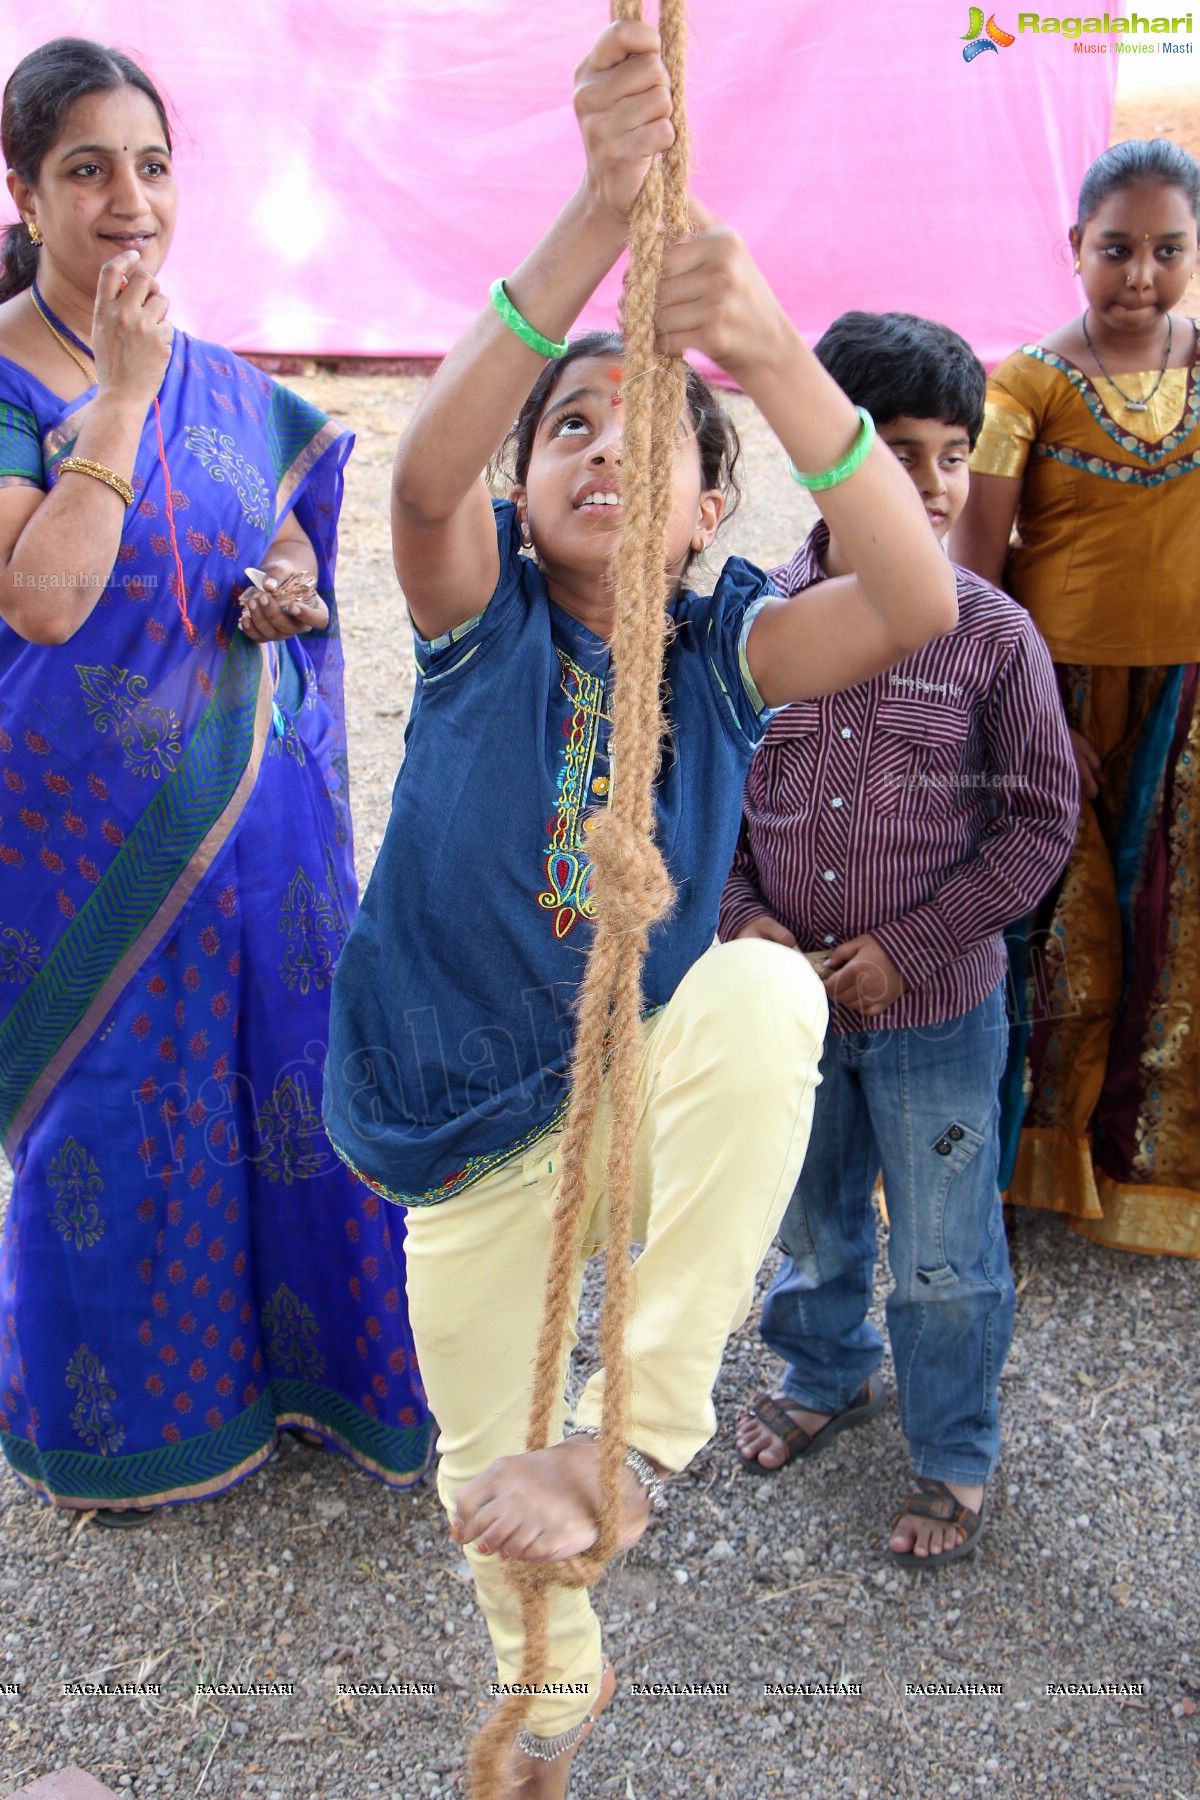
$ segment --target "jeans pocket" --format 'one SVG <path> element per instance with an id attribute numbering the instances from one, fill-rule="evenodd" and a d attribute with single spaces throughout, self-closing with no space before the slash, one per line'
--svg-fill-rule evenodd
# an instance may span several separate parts
<path id="1" fill-rule="evenodd" d="M 984 1136 L 957 1120 L 951 1120 L 930 1146 L 928 1201 L 919 1211 L 917 1226 L 916 1280 L 925 1291 L 950 1288 L 962 1280 L 968 1269 L 981 1262 L 985 1246 L 978 1234 L 980 1226 L 992 1235 L 986 1223 L 990 1206 L 978 1222 L 978 1206 L 968 1174 L 985 1144 Z M 954 1206 L 956 1195 L 962 1197 L 950 1227 L 957 1241 L 952 1249 L 948 1241 L 948 1208 Z"/>
<path id="2" fill-rule="evenodd" d="M 930 1147 L 937 1158 L 947 1179 L 951 1179 L 972 1162 L 985 1143 L 984 1136 L 958 1121 L 951 1121 Z"/>

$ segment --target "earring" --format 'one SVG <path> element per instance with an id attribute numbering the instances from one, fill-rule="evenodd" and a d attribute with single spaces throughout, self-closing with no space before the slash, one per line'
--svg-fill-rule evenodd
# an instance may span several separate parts
<path id="1" fill-rule="evenodd" d="M 1081 263 L 1079 258 L 1077 255 L 1074 260 L 1073 272 L 1077 277 L 1080 273 L 1081 269 Z"/>
<path id="2" fill-rule="evenodd" d="M 34 247 L 39 247 L 42 242 L 42 237 L 39 229 L 35 221 L 28 221 L 27 228 L 30 240 Z"/>
<path id="3" fill-rule="evenodd" d="M 532 536 L 527 521 L 521 519 L 521 541 L 523 550 L 528 550 L 532 548 Z"/>

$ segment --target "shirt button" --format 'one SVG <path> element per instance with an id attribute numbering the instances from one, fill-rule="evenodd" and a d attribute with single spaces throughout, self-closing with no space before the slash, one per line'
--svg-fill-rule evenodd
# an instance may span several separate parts
<path id="1" fill-rule="evenodd" d="M 833 882 L 836 878 L 836 874 L 834 870 L 830 869 L 826 869 L 823 873 L 823 878 L 828 882 Z"/>
<path id="2" fill-rule="evenodd" d="M 592 792 L 601 796 L 607 794 L 610 784 L 609 779 L 604 776 L 599 776 L 594 779 L 592 783 Z"/>
<path id="3" fill-rule="evenodd" d="M 843 805 L 843 798 L 834 796 L 829 803 L 833 809 L 840 809 Z"/>
<path id="4" fill-rule="evenodd" d="M 823 941 L 825 945 L 831 947 L 835 945 L 836 939 L 833 934 L 829 934 L 824 937 Z"/>
<path id="5" fill-rule="evenodd" d="M 842 727 L 839 735 L 845 740 L 851 739 L 853 735 L 852 729 L 849 727 Z"/>

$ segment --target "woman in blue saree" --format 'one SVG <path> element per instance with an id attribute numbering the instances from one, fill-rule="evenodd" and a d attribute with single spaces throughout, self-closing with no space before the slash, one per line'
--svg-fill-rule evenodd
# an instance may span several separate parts
<path id="1" fill-rule="evenodd" d="M 333 574 L 347 432 L 233 354 L 170 328 L 157 278 L 174 224 L 175 197 L 164 108 L 147 76 L 121 56 L 80 40 L 57 40 L 24 59 L 5 91 L 3 141 L 21 224 L 10 228 L 0 289 L 0 635 L 0 1133 L 15 1176 L 0 1262 L 0 1444 L 13 1471 L 46 1499 L 113 1519 L 226 1490 L 271 1456 L 282 1428 L 307 1431 L 394 1487 L 420 1479 L 433 1444 L 406 1316 L 401 1224 L 342 1170 L 322 1131 L 320 1095 L 332 969 L 355 906 Z M 274 582 L 316 577 L 311 606 L 253 590 L 244 570 L 265 565 Z"/>

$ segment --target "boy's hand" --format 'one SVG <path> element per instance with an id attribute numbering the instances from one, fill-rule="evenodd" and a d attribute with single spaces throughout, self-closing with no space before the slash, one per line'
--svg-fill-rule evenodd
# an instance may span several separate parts
<path id="1" fill-rule="evenodd" d="M 1090 801 L 1097 799 L 1100 785 L 1105 779 L 1101 757 L 1089 740 L 1072 728 L 1069 733 L 1079 774 L 1082 797 Z"/>
<path id="2" fill-rule="evenodd" d="M 587 157 L 586 185 L 594 202 L 614 215 L 625 226 L 652 159 L 674 143 L 670 82 L 660 55 L 658 31 L 644 21 L 622 21 L 609 26 L 576 71 L 574 103 Z"/>
<path id="3" fill-rule="evenodd" d="M 824 979 L 828 999 L 850 1007 L 867 1017 L 879 1016 L 906 992 L 904 978 L 881 943 L 870 934 L 864 934 L 833 948 L 827 957 Z"/>
<path id="4" fill-rule="evenodd" d="M 743 376 L 749 364 L 769 357 L 784 334 L 786 323 L 778 303 L 743 241 L 693 196 L 689 201 L 693 235 L 666 251 L 658 294 L 655 347 L 663 354 L 682 355 L 687 348 L 699 350 L 744 384 Z"/>
<path id="5" fill-rule="evenodd" d="M 774 942 L 791 949 L 797 948 L 797 941 L 793 934 L 779 921 L 767 913 L 762 913 L 750 920 L 736 935 L 735 940 L 745 938 L 759 938 Z"/>

